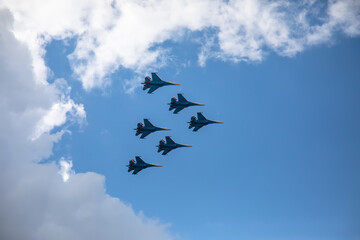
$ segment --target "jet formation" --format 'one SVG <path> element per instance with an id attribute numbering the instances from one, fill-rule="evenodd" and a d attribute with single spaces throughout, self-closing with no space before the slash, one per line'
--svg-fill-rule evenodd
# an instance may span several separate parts
<path id="1" fill-rule="evenodd" d="M 177 114 L 185 108 L 192 106 L 204 106 L 204 104 L 193 102 L 188 101 L 182 94 L 178 93 L 177 95 L 178 99 L 173 97 L 168 105 L 170 105 L 169 110 L 170 111 L 174 110 L 173 114 Z M 180 84 L 165 81 L 161 80 L 159 76 L 155 73 L 151 73 L 152 79 L 147 76 L 142 84 L 144 85 L 143 90 L 149 89 L 148 94 L 152 93 L 159 88 L 164 86 L 171 85 L 178 85 Z M 136 131 L 135 135 L 137 136 L 141 134 L 140 138 L 143 139 L 150 134 L 157 131 L 168 130 L 172 130 L 168 128 L 158 127 L 154 126 L 147 118 L 144 118 L 144 124 L 140 121 L 135 129 Z M 171 151 L 177 148 L 184 147 L 193 147 L 190 145 L 184 144 L 180 144 L 175 142 L 167 135 L 164 142 L 163 138 L 156 147 L 158 148 L 157 152 L 162 152 L 162 155 L 167 155 Z M 224 123 L 219 121 L 206 119 L 201 112 L 197 112 L 197 118 L 194 116 L 191 117 L 188 128 L 193 130 L 195 132 L 201 128 L 209 124 L 218 123 Z M 128 172 L 134 171 L 131 173 L 135 175 L 140 171 L 149 167 L 162 167 L 161 165 L 153 164 L 149 164 L 145 162 L 138 156 L 135 156 L 136 161 L 132 159 L 129 162 L 128 168 Z"/>

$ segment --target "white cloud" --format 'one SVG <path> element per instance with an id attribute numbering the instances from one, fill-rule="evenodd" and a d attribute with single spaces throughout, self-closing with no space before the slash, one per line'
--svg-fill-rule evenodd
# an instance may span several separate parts
<path id="1" fill-rule="evenodd" d="M 69 57 L 74 72 L 80 79 L 85 89 L 102 88 L 111 85 L 110 74 L 120 67 L 130 69 L 143 76 L 149 66 L 155 66 L 168 57 L 159 44 L 167 40 L 180 40 L 185 31 L 203 31 L 208 35 L 210 28 L 212 33 L 209 39 L 214 39 L 214 45 L 209 49 L 207 44 L 200 48 L 198 64 L 204 66 L 207 58 L 217 58 L 228 61 L 262 61 L 267 51 L 274 51 L 283 56 L 293 56 L 309 46 L 330 41 L 338 30 L 350 36 L 358 36 L 360 32 L 360 9 L 358 0 L 331 0 L 327 2 L 319 0 L 304 1 L 266 0 L 238 0 L 222 1 L 202 0 L 198 1 L 160 0 L 143 1 L 123 0 L 108 1 L 86 0 L 75 1 L 67 0 L 60 1 L 54 0 L 43 1 L 39 0 L 4 0 L 5 5 L 13 12 L 15 17 L 14 32 L 17 38 L 26 43 L 30 48 L 36 77 L 41 83 L 45 81 L 47 72 L 43 59 L 45 44 L 53 39 L 64 39 L 70 37 L 77 37 L 76 49 Z"/>
<path id="2" fill-rule="evenodd" d="M 86 117 L 86 113 L 82 104 L 75 104 L 68 94 L 70 93 L 70 87 L 68 87 L 66 81 L 62 79 L 57 79 L 53 85 L 56 86 L 62 85 L 62 88 L 66 88 L 66 92 L 59 91 L 58 101 L 53 103 L 49 110 L 37 110 L 42 113 L 42 117 L 38 122 L 34 131 L 30 138 L 33 141 L 37 139 L 45 133 L 49 133 L 53 128 L 63 125 L 69 119 L 69 115 L 71 118 L 79 123 L 82 123 Z"/>
<path id="3" fill-rule="evenodd" d="M 70 174 L 74 173 L 74 170 L 73 172 L 72 167 L 73 165 L 71 160 L 66 160 L 63 158 L 61 158 L 59 164 L 60 164 L 60 168 L 59 173 L 62 177 L 63 181 L 66 182 L 69 180 L 70 176 Z"/>
<path id="4" fill-rule="evenodd" d="M 108 195 L 104 185 L 105 180 L 104 176 L 90 172 L 77 174 L 71 170 L 72 162 L 61 159 L 59 167 L 55 162 L 39 164 L 42 159 L 50 157 L 52 153 L 53 144 L 60 140 L 62 135 L 68 131 L 63 127 L 70 119 L 74 121 L 83 120 L 86 114 L 82 105 L 74 103 L 70 96 L 70 90 L 65 81 L 60 79 L 51 84 L 41 81 L 36 81 L 32 66 L 34 60 L 27 46 L 23 44 L 16 39 L 11 31 L 12 15 L 7 9 L 0 8 L 0 110 L 1 114 L 0 125 L 0 239 L 24 240 L 22 239 L 36 240 L 61 239 L 77 240 L 120 239 L 171 239 L 164 225 L 155 220 L 136 213 L 130 207 L 119 200 Z"/>
<path id="5" fill-rule="evenodd" d="M 338 25 L 339 28 L 343 30 L 346 34 L 352 36 L 356 36 L 360 34 L 360 1 L 356 0 L 349 0 L 345 1 L 333 1 L 328 10 L 330 18 L 332 25 Z"/>
<path id="6" fill-rule="evenodd" d="M 139 76 L 152 67 L 164 66 L 171 53 L 160 44 L 168 40 L 181 41 L 185 32 L 203 31 L 204 40 L 200 48 L 198 63 L 204 67 L 208 58 L 215 58 L 227 61 L 262 61 L 269 50 L 284 56 L 292 56 L 309 46 L 331 41 L 335 33 L 340 32 L 352 37 L 360 35 L 360 3 L 356 0 L 305 1 L 296 3 L 283 0 L 266 1 L 262 0 L 199 1 L 155 0 L 146 1 L 138 0 L 61 0 L 1 0 L 0 5 L 0 110 L 2 114 L 0 120 L 0 239 L 110 239 L 114 237 L 121 239 L 171 239 L 164 226 L 139 214 L 135 214 L 131 208 L 120 201 L 107 195 L 104 185 L 104 177 L 95 173 L 75 173 L 71 171 L 71 162 L 60 161 L 60 169 L 55 163 L 37 164 L 41 160 L 51 156 L 53 144 L 60 140 L 67 128 L 59 128 L 69 121 L 82 122 L 86 117 L 84 105 L 75 103 L 70 97 L 70 89 L 64 80 L 59 79 L 53 84 L 47 83 L 48 70 L 43 59 L 46 44 L 55 39 L 77 38 L 76 48 L 69 58 L 72 67 L 85 88 L 106 87 L 111 83 L 110 74 L 120 67 L 131 69 Z M 140 78 L 136 77 L 125 83 L 132 90 Z"/>

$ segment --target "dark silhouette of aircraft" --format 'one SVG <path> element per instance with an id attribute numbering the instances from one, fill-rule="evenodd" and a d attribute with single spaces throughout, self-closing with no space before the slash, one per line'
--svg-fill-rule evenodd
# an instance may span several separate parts
<path id="1" fill-rule="evenodd" d="M 160 140 L 159 145 L 155 147 L 158 147 L 158 152 L 159 152 L 163 151 L 162 155 L 166 155 L 166 154 L 174 149 L 181 147 L 192 147 L 191 145 L 181 144 L 176 143 L 168 136 L 166 136 L 166 144 L 164 140 Z"/>
<path id="2" fill-rule="evenodd" d="M 145 162 L 138 156 L 135 156 L 136 160 L 135 162 L 132 158 L 129 162 L 129 165 L 127 165 L 128 169 L 128 172 L 133 171 L 132 174 L 136 174 L 142 170 L 147 168 L 150 167 L 162 167 L 161 165 L 153 164 L 149 164 Z"/>
<path id="3" fill-rule="evenodd" d="M 151 133 L 156 132 L 154 131 L 167 130 L 172 130 L 168 128 L 157 127 L 150 123 L 151 122 L 147 119 L 144 119 L 144 121 L 145 127 L 140 121 L 137 125 L 137 128 L 133 130 L 136 130 L 136 136 L 140 135 L 138 134 L 143 134 L 139 137 L 142 139 L 144 138 Z"/>
<path id="4" fill-rule="evenodd" d="M 204 106 L 204 104 L 187 101 L 183 96 L 182 94 L 176 94 L 178 95 L 178 99 L 174 98 L 176 97 L 171 98 L 171 102 L 169 104 L 170 106 L 169 111 L 170 111 L 174 109 L 176 110 L 173 113 L 175 114 L 179 112 L 185 108 L 191 106 Z"/>
<path id="5" fill-rule="evenodd" d="M 224 123 L 220 121 L 211 120 L 207 120 L 202 114 L 203 113 L 198 112 L 197 114 L 197 118 L 194 116 L 192 116 L 190 122 L 187 122 L 191 125 L 189 125 L 189 129 L 194 128 L 193 131 L 197 131 L 204 126 L 205 126 L 209 124 L 216 123 Z"/>
<path id="6" fill-rule="evenodd" d="M 152 81 L 151 78 L 149 76 L 145 77 L 145 81 L 142 84 L 144 85 L 143 90 L 145 90 L 149 88 L 148 94 L 149 92 L 149 94 L 153 92 L 160 87 L 161 87 L 169 85 L 180 85 L 180 84 L 169 82 L 164 81 L 160 79 L 156 73 L 151 73 L 152 75 Z"/>

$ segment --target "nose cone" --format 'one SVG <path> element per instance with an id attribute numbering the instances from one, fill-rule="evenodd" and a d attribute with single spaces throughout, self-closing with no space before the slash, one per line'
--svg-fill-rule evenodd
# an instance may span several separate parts
<path id="1" fill-rule="evenodd" d="M 151 164 L 152 167 L 162 167 L 162 165 L 155 164 Z"/>
<path id="2" fill-rule="evenodd" d="M 181 84 L 170 82 L 169 83 L 169 84 L 174 85 L 179 85 Z"/>
<path id="3" fill-rule="evenodd" d="M 205 104 L 199 103 L 195 103 L 195 102 L 192 104 L 199 106 L 205 106 Z"/>
<path id="4" fill-rule="evenodd" d="M 172 129 L 166 128 L 161 128 L 163 127 L 159 128 L 159 130 L 170 130 Z"/>
<path id="5" fill-rule="evenodd" d="M 193 147 L 191 145 L 183 144 L 178 144 L 182 147 Z"/>
<path id="6" fill-rule="evenodd" d="M 223 122 L 214 120 L 211 122 L 216 123 L 220 123 L 221 124 L 225 122 Z"/>

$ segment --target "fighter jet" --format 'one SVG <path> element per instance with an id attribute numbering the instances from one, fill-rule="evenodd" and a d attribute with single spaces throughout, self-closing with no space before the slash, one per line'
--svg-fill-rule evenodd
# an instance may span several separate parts
<path id="1" fill-rule="evenodd" d="M 133 130 L 136 130 L 136 136 L 140 135 L 138 134 L 143 134 L 139 137 L 142 139 L 144 138 L 151 133 L 156 131 L 165 130 L 172 130 L 168 128 L 157 127 L 150 123 L 151 122 L 147 119 L 144 119 L 144 121 L 145 127 L 140 121 L 137 125 L 137 128 Z"/>
<path id="2" fill-rule="evenodd" d="M 174 149 L 178 148 L 179 147 L 192 147 L 191 145 L 181 144 L 176 143 L 168 136 L 166 136 L 166 144 L 164 140 L 160 140 L 159 145 L 155 147 L 158 147 L 158 152 L 159 152 L 163 151 L 162 155 L 166 155 L 166 154 Z"/>
<path id="3" fill-rule="evenodd" d="M 155 164 L 151 164 L 145 163 L 139 156 L 135 156 L 136 160 L 135 162 L 132 158 L 129 162 L 129 165 L 127 165 L 128 169 L 128 172 L 133 171 L 132 174 L 136 174 L 142 170 L 149 167 L 163 167 L 160 165 Z"/>
<path id="4" fill-rule="evenodd" d="M 164 81 L 160 79 L 156 73 L 151 73 L 152 75 L 152 81 L 151 78 L 149 76 L 145 77 L 145 80 L 142 84 L 144 85 L 143 90 L 145 90 L 149 88 L 148 94 L 149 92 L 149 94 L 153 92 L 160 87 L 162 87 L 168 85 L 180 85 L 180 84 L 169 82 Z"/>
<path id="5" fill-rule="evenodd" d="M 171 98 L 171 102 L 169 104 L 170 106 L 169 111 L 170 111 L 174 109 L 176 110 L 172 113 L 176 114 L 182 110 L 183 109 L 190 106 L 204 106 L 204 104 L 187 101 L 183 96 L 182 94 L 176 94 L 178 95 L 178 99 L 174 98 L 176 97 Z"/>
<path id="6" fill-rule="evenodd" d="M 189 125 L 189 129 L 193 128 L 194 127 L 193 131 L 197 131 L 204 126 L 209 125 L 207 124 L 218 123 L 224 123 L 220 121 L 211 120 L 207 120 L 202 114 L 203 113 L 198 112 L 197 114 L 197 118 L 194 116 L 192 116 L 190 122 L 187 122 L 191 125 Z"/>

